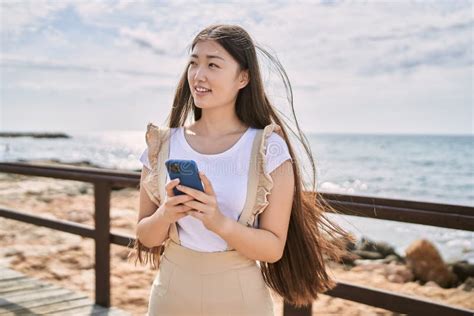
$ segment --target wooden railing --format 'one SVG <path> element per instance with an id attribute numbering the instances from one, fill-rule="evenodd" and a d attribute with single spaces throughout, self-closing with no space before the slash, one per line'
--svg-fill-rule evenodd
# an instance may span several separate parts
<path id="1" fill-rule="evenodd" d="M 110 200 L 112 188 L 139 187 L 140 174 L 136 172 L 128 172 L 103 169 L 72 166 L 24 163 L 0 163 L 0 172 L 88 182 L 94 184 L 95 210 L 95 227 L 80 224 L 68 221 L 49 219 L 24 213 L 20 211 L 0 208 L 0 216 L 77 235 L 95 239 L 95 303 L 106 307 L 110 307 L 110 243 L 128 247 L 134 242 L 134 237 L 110 233 Z M 412 223 L 472 231 L 474 231 L 474 211 L 473 207 L 360 196 L 323 193 L 324 198 L 341 214 Z M 344 282 L 338 282 L 336 287 L 324 293 L 331 296 L 369 305 L 400 313 L 413 314 L 446 315 L 472 315 L 473 311 L 428 300 L 411 297 L 397 293 Z M 284 316 L 302 315 L 307 316 L 311 315 L 311 305 L 301 308 L 297 308 L 285 302 L 284 307 Z"/>

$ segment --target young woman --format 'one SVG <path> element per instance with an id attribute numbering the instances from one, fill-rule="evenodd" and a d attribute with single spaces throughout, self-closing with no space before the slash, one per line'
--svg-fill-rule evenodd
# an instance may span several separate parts
<path id="1" fill-rule="evenodd" d="M 160 268 L 153 283 L 149 299 L 148 315 L 273 315 L 273 305 L 269 289 L 296 306 L 311 304 L 318 294 L 336 286 L 326 271 L 323 255 L 338 261 L 345 252 L 345 241 L 352 239 L 345 231 L 325 217 L 324 209 L 329 207 L 315 190 L 315 168 L 310 148 L 294 117 L 297 133 L 285 122 L 266 96 L 255 49 L 260 49 L 276 66 L 290 95 L 289 100 L 294 114 L 290 84 L 283 68 L 276 58 L 256 45 L 245 30 L 235 25 L 211 25 L 197 34 L 190 47 L 189 62 L 179 82 L 166 128 L 161 128 L 149 123 L 146 136 L 148 147 L 140 157 L 143 164 L 140 191 L 140 206 L 134 255 L 140 263 L 150 262 L 153 268 Z M 164 159 L 193 159 L 197 162 L 205 192 L 179 185 L 178 181 L 170 181 L 167 175 L 160 188 L 160 177 L 164 177 Z M 306 188 L 301 176 L 301 167 L 288 136 L 289 129 L 297 137 L 311 163 L 313 179 L 312 188 Z M 173 188 L 183 191 L 183 195 L 173 195 Z"/>

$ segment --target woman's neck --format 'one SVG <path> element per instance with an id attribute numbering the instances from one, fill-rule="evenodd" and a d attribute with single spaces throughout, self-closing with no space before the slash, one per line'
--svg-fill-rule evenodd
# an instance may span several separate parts
<path id="1" fill-rule="evenodd" d="M 226 115 L 222 113 L 214 113 L 209 115 L 203 111 L 201 118 L 190 126 L 190 129 L 197 134 L 201 136 L 210 137 L 218 137 L 238 133 L 242 133 L 247 130 L 248 126 L 244 123 L 233 113 Z"/>

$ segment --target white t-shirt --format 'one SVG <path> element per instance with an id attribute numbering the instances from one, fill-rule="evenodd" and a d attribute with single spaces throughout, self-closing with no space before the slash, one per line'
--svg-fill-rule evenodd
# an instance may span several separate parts
<path id="1" fill-rule="evenodd" d="M 185 139 L 183 127 L 170 128 L 171 133 L 169 159 L 191 159 L 195 161 L 199 170 L 204 172 L 210 181 L 214 189 L 220 211 L 226 216 L 238 221 L 243 209 L 247 193 L 247 185 L 251 151 L 257 129 L 250 127 L 231 148 L 221 153 L 215 154 L 203 154 L 194 150 Z M 189 216 L 185 216 L 177 221 L 178 234 L 182 245 L 198 251 L 211 252 L 223 251 L 227 249 L 227 243 L 218 235 L 206 228 L 199 219 Z M 287 145 L 281 136 L 274 132 L 268 137 L 266 152 L 266 174 L 270 173 L 286 160 L 291 158 Z M 146 167 L 151 168 L 148 158 L 148 149 L 146 148 L 139 159 Z M 258 219 L 253 225 L 258 228 Z M 169 181 L 168 174 L 165 182 Z"/>

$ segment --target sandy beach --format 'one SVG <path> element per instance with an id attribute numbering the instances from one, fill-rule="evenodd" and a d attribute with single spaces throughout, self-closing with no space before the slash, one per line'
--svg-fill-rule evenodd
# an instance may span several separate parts
<path id="1" fill-rule="evenodd" d="M 4 265 L 23 273 L 94 297 L 94 245 L 93 240 L 74 235 L 11 220 L 0 218 L 0 264 Z M 78 182 L 16 175 L 0 174 L 0 206 L 43 216 L 49 218 L 56 218 L 93 226 L 93 188 L 90 184 Z M 409 268 L 403 265 L 377 263 L 371 265 L 366 262 L 353 268 L 333 263 L 329 264 L 332 275 L 339 280 L 424 298 L 474 310 L 474 291 L 461 286 L 454 288 L 442 288 L 432 281 L 422 285 L 416 281 L 405 281 L 403 277 L 410 273 Z M 145 266 L 136 266 L 127 259 L 129 249 L 121 246 L 111 245 L 111 301 L 113 306 L 126 310 L 135 315 L 143 315 L 146 311 L 149 291 L 152 280 L 157 272 Z M 111 223 L 112 231 L 133 236 L 139 202 L 137 189 L 128 188 L 113 191 L 111 201 Z M 313 315 L 395 315 L 395 313 L 365 305 L 322 295 L 313 305 Z M 282 302 L 275 295 L 276 315 L 282 315 Z"/>

